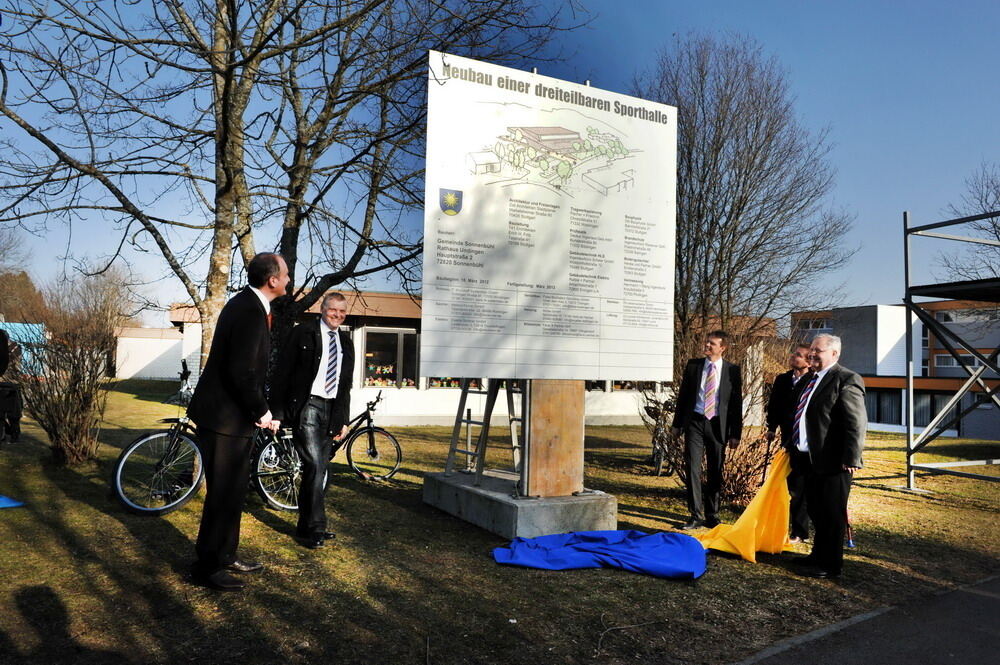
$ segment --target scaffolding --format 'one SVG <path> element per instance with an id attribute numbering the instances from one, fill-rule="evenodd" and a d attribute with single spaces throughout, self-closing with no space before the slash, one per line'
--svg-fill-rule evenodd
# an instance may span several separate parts
<path id="1" fill-rule="evenodd" d="M 910 263 L 910 245 L 911 235 L 1000 247 L 1000 240 L 948 234 L 936 230 L 983 220 L 1000 217 L 1000 211 L 988 213 L 910 227 L 908 211 L 903 213 L 905 291 L 904 304 L 952 356 L 969 377 L 959 389 L 931 419 L 918 436 L 914 437 L 914 402 L 913 316 L 907 316 L 906 339 L 907 377 L 906 385 L 907 489 L 915 489 L 915 472 L 922 471 L 1000 482 L 1000 476 L 992 476 L 956 470 L 961 467 L 999 465 L 999 459 L 971 460 L 917 464 L 913 460 L 915 455 L 979 406 L 990 402 L 1000 410 L 1000 380 L 992 379 L 992 388 L 984 376 L 989 371 L 1000 377 L 999 357 L 1000 345 L 987 355 L 976 348 L 975 344 L 940 323 L 935 316 L 913 300 L 916 296 L 946 300 L 968 300 L 1000 304 L 1000 278 L 941 283 L 911 286 Z M 971 404 L 962 409 L 961 402 L 966 395 L 972 395 Z"/>

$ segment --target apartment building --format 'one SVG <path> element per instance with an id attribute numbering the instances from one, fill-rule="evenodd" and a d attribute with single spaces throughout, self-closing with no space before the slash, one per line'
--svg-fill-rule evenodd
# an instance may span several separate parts
<path id="1" fill-rule="evenodd" d="M 842 364 L 862 374 L 866 384 L 869 428 L 876 431 L 906 432 L 906 308 L 901 305 L 872 305 L 792 313 L 792 338 L 808 340 L 821 332 L 841 336 L 843 343 Z M 910 314 L 913 320 L 914 398 L 914 423 L 919 432 L 943 408 L 969 376 L 934 334 L 915 315 Z M 921 307 L 933 314 L 936 320 L 968 342 L 978 351 L 987 356 L 1000 346 L 1000 311 L 997 304 L 971 301 L 943 300 L 921 303 Z M 970 413 L 944 435 L 995 440 L 1000 440 L 1000 411 L 989 400 Z M 984 376 L 991 389 L 1000 381 L 996 373 L 988 370 Z M 961 408 L 971 406 L 975 396 L 970 394 L 963 398 Z M 979 366 L 980 362 L 970 354 L 963 354 L 972 365 Z"/>

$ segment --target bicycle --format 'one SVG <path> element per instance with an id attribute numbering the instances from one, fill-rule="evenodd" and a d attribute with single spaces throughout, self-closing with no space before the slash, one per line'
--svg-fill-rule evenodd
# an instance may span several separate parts
<path id="1" fill-rule="evenodd" d="M 346 455 L 349 466 L 361 478 L 367 480 L 387 480 L 396 473 L 402 460 L 401 447 L 393 435 L 384 429 L 376 426 L 372 415 L 383 396 L 380 390 L 375 399 L 366 404 L 366 410 L 347 423 L 349 430 L 342 438 L 334 440 L 330 456 L 331 463 L 338 451 L 346 446 Z M 301 479 L 302 465 L 292 440 L 291 430 L 285 429 L 281 434 L 257 449 L 252 461 L 251 476 L 257 492 L 269 507 L 282 510 L 296 510 Z M 328 469 L 324 484 L 328 481 Z"/>
<path id="2" fill-rule="evenodd" d="M 669 453 L 669 446 L 673 436 L 659 407 L 647 405 L 645 408 L 647 413 L 655 422 L 652 438 L 652 453 L 651 460 L 654 474 L 659 477 L 665 472 L 668 477 L 676 471 L 674 458 Z"/>
<path id="3" fill-rule="evenodd" d="M 112 473 L 112 489 L 116 497 L 130 513 L 154 516 L 164 515 L 180 508 L 190 501 L 205 482 L 202 455 L 193 423 L 185 416 L 175 418 L 166 418 L 158 421 L 171 426 L 166 430 L 144 434 L 125 447 L 117 460 Z M 292 431 L 286 428 L 278 436 L 267 429 L 257 429 L 252 440 L 251 482 L 264 501 L 273 508 L 296 511 L 299 485 L 301 481 L 301 464 L 293 442 Z M 398 470 L 402 457 L 400 446 L 392 434 L 374 424 L 372 413 L 381 398 L 381 391 L 375 400 L 367 403 L 367 409 L 348 423 L 351 428 L 346 436 L 333 444 L 331 459 L 346 443 L 349 466 L 361 477 L 367 479 L 388 479 Z M 358 443 L 362 436 L 366 437 L 364 451 Z"/>

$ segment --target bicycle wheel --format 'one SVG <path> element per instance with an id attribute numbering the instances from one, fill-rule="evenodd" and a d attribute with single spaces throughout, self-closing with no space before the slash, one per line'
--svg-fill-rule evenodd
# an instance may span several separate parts
<path id="1" fill-rule="evenodd" d="M 365 427 L 356 432 L 347 443 L 347 459 L 352 469 L 360 475 L 372 477 L 376 479 L 387 479 L 393 476 L 398 469 L 402 459 L 401 449 L 395 437 L 385 430 L 377 427 Z"/>
<path id="2" fill-rule="evenodd" d="M 258 452 L 252 461 L 252 476 L 256 490 L 268 506 L 275 509 L 294 511 L 298 509 L 298 497 L 302 474 L 302 464 L 298 454 L 290 439 L 280 438 L 266 443 L 258 448 Z"/>
<path id="3" fill-rule="evenodd" d="M 665 461 L 665 452 L 662 446 L 654 442 L 653 451 L 653 464 L 654 474 L 657 476 L 661 476 Z"/>
<path id="4" fill-rule="evenodd" d="M 134 441 L 123 450 L 113 469 L 112 484 L 115 495 L 127 510 L 133 513 L 153 516 L 166 514 L 181 507 L 191 500 L 205 479 L 201 452 L 195 440 L 185 433 L 177 430 L 168 430 L 144 435 Z"/>

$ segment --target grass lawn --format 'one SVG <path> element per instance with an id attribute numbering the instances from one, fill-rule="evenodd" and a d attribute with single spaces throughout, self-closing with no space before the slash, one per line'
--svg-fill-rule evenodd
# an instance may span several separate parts
<path id="1" fill-rule="evenodd" d="M 365 484 L 340 466 L 327 496 L 332 530 L 339 534 L 334 546 L 312 552 L 293 543 L 294 514 L 270 511 L 253 494 L 242 522 L 242 556 L 268 565 L 243 594 L 219 594 L 184 582 L 201 511 L 201 498 L 162 519 L 129 515 L 110 498 L 107 479 L 119 448 L 162 417 L 176 415 L 177 408 L 159 402 L 175 388 L 169 384 L 128 382 L 112 392 L 99 463 L 68 470 L 49 466 L 44 434 L 28 420 L 21 443 L 0 450 L 0 493 L 24 501 L 26 507 L 0 510 L 0 663 L 274 663 L 717 663 L 738 660 L 780 640 L 876 608 L 981 579 L 1000 571 L 1000 484 L 943 476 L 920 476 L 917 484 L 931 494 L 900 492 L 905 466 L 902 437 L 873 434 L 850 501 L 858 548 L 848 552 L 845 575 L 838 583 L 797 577 L 785 556 L 762 556 L 757 565 L 713 554 L 706 575 L 694 582 L 669 581 L 612 570 L 554 572 L 497 566 L 489 556 L 501 539 L 421 503 L 421 474 L 443 469 L 450 427 L 393 428 L 404 448 L 404 466 L 391 484 Z M 654 478 L 644 464 L 649 436 L 641 427 L 591 427 L 586 433 L 587 486 L 613 493 L 619 501 L 619 528 L 669 530 L 686 518 L 682 493 L 674 478 Z M 953 439 L 932 444 L 925 460 L 1000 458 L 999 444 Z"/>

